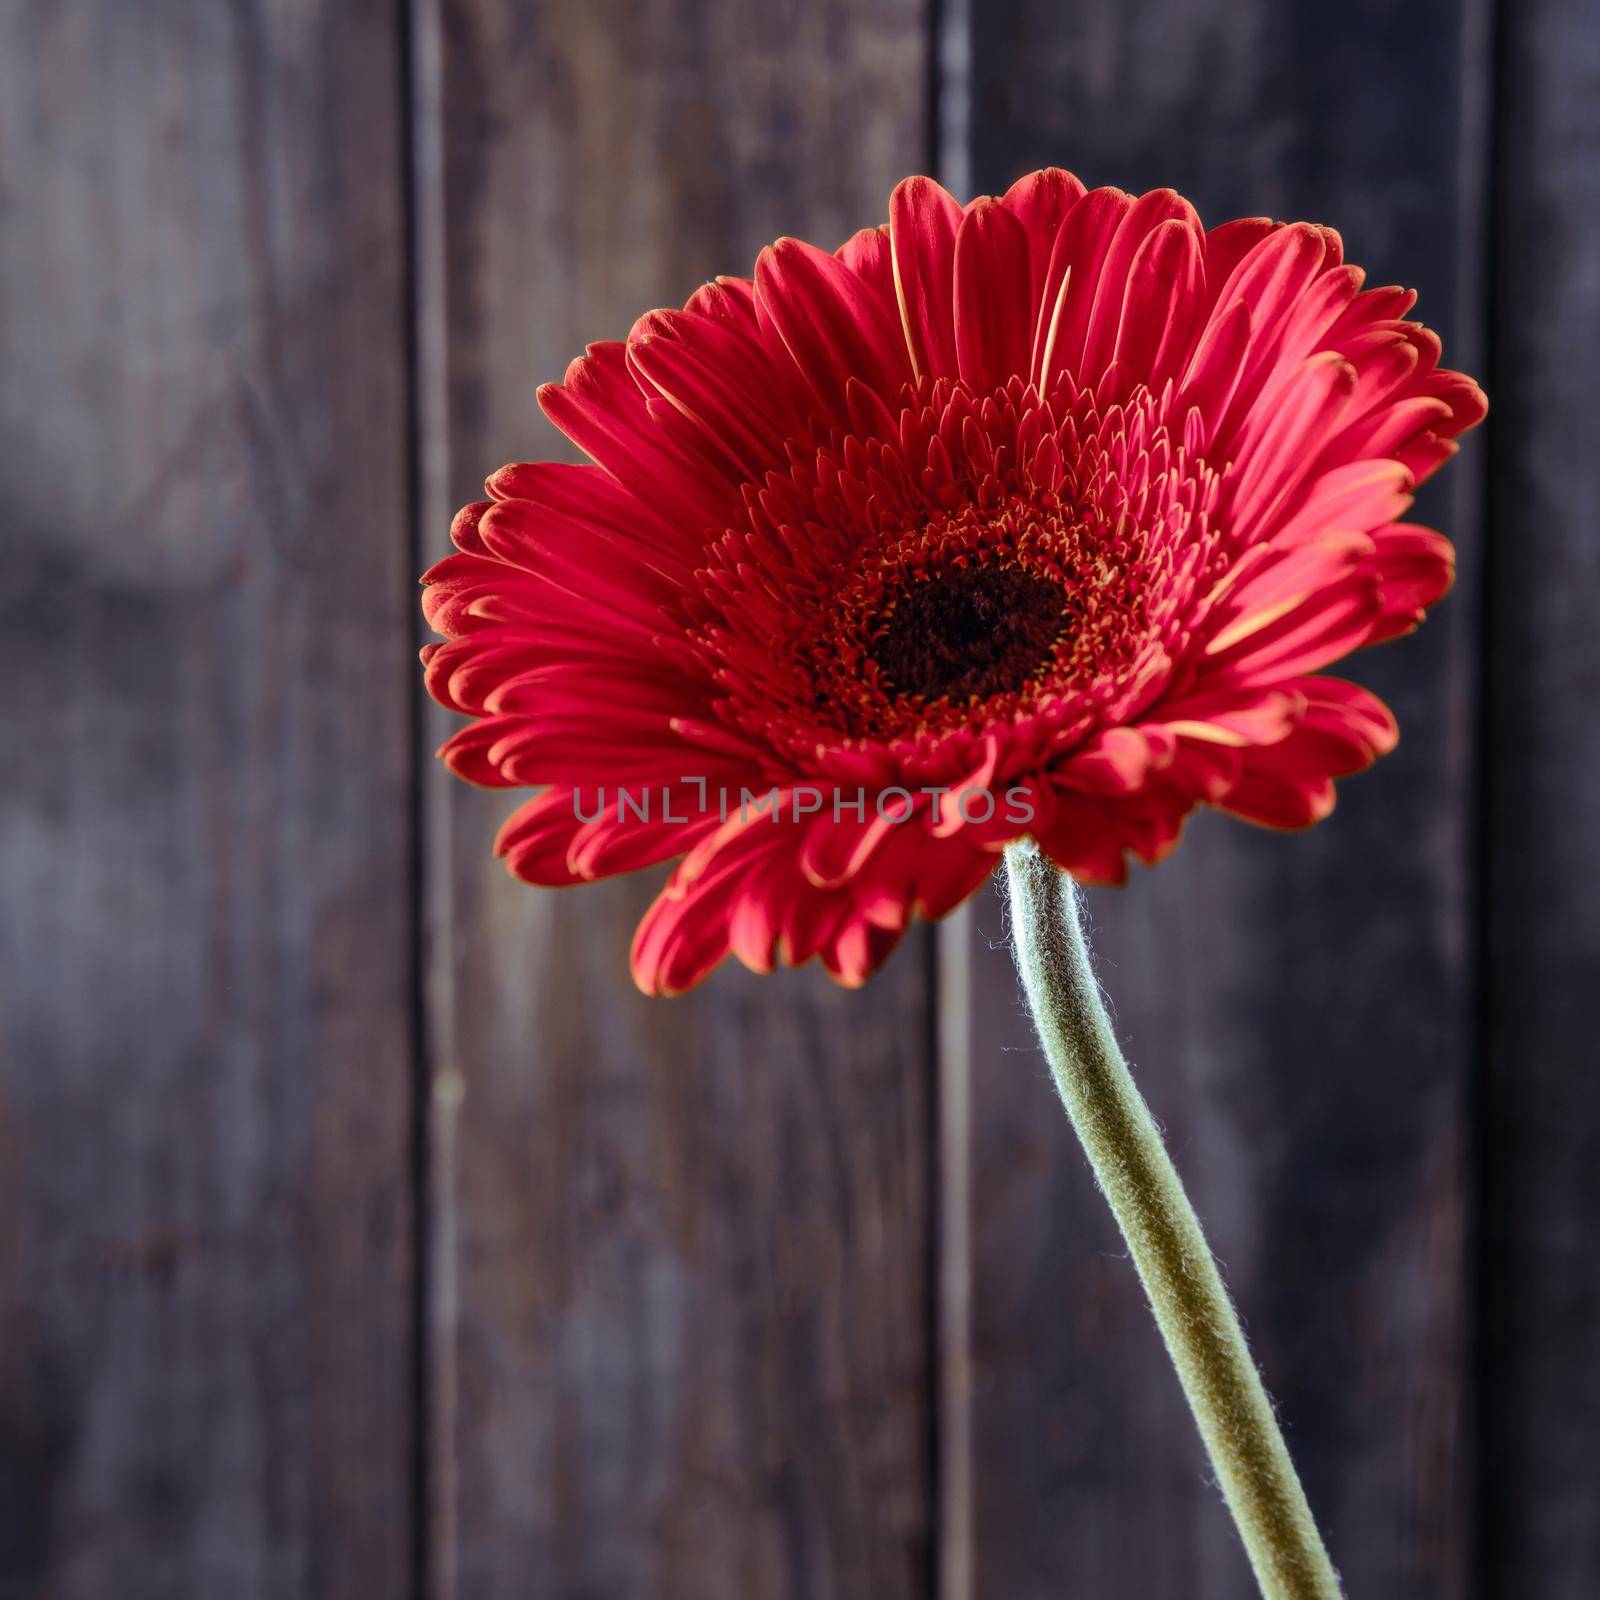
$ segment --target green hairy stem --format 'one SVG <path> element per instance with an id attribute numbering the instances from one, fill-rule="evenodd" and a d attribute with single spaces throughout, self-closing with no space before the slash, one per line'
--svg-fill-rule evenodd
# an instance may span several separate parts
<path id="1" fill-rule="evenodd" d="M 1126 1241 L 1264 1597 L 1268 1600 L 1338 1600 L 1341 1591 L 1217 1266 L 1154 1120 L 1132 1080 L 1102 1000 L 1081 921 L 1079 892 L 1071 879 L 1048 862 L 1030 841 L 1006 848 L 1016 962 L 1059 1093 Z"/>

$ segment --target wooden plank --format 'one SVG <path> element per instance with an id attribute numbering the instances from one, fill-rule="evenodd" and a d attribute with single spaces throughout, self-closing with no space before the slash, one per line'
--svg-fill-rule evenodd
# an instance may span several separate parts
<path id="1" fill-rule="evenodd" d="M 402 175 L 397 18 L 392 5 L 41 4 L 7 5 L 0 23 L 0 153 L 7 214 L 0 251 L 0 409 L 6 440 L 0 487 L 6 538 L 19 540 L 3 592 L 8 762 L 0 802 L 0 1342 L 0 1594 L 90 1599 L 111 1594 L 354 1597 L 408 1592 L 411 1509 L 409 654 Z"/>
<path id="2" fill-rule="evenodd" d="M 1600 27 L 1584 7 L 1538 0 L 1506 10 L 1501 71 L 1494 385 L 1487 830 L 1491 871 L 1487 907 L 1490 1043 L 1485 1125 L 1486 1495 L 1486 1593 L 1509 1598 L 1530 1591 L 1558 1600 L 1600 1593 L 1600 1467 L 1592 1447 L 1600 1421 L 1595 1331 L 1600 1322 L 1600 1275 L 1589 1226 L 1600 1210 L 1592 999 L 1600 961 L 1600 817 L 1594 787 L 1600 764 L 1600 732 L 1592 712 L 1600 687 L 1593 600 L 1600 587 L 1600 476 L 1584 394 L 1584 353 L 1600 343 L 1600 285 L 1592 266 L 1600 244 Z"/>
<path id="3" fill-rule="evenodd" d="M 1090 901 L 1124 1037 L 1243 1307 L 1315 1506 L 1353 1594 L 1461 1595 L 1469 1582 L 1470 1443 L 1464 1410 L 1466 1103 L 1474 1068 L 1470 802 L 1477 552 L 1472 473 L 1459 467 L 1419 508 L 1459 540 L 1463 572 L 1456 596 L 1420 636 L 1357 661 L 1354 671 L 1396 706 L 1405 741 L 1376 774 L 1345 785 L 1338 814 L 1309 837 L 1275 837 L 1217 817 L 1200 817 L 1172 861 Z M 1309 11 L 1265 2 L 1202 8 L 1167 0 L 1055 5 L 1007 0 L 974 30 L 974 183 L 992 191 L 1047 160 L 1073 167 L 1087 182 L 1182 189 L 1211 221 L 1264 212 L 1334 222 L 1375 282 L 1410 281 L 1456 364 L 1473 365 L 1485 49 L 1480 8 L 1433 0 L 1400 13 L 1373 6 Z M 1250 1579 L 1126 1260 L 1029 1041 L 993 900 L 980 904 L 972 953 L 970 1398 L 971 1594 L 1222 1597 L 1249 1592 Z"/>
<path id="4" fill-rule="evenodd" d="M 914 938 L 864 993 L 838 993 L 815 971 L 757 980 L 734 969 L 676 1002 L 644 1001 L 627 978 L 628 937 L 654 886 L 640 880 L 554 893 L 513 883 L 488 851 L 511 796 L 474 794 L 441 775 L 435 789 L 429 920 L 436 952 L 432 1005 L 437 1101 L 432 1150 L 435 1596 L 908 1597 L 925 1593 L 929 1560 L 929 985 L 926 941 Z M 437 70 L 436 146 L 422 155 L 438 273 L 423 344 L 439 358 L 436 410 L 448 413 L 444 487 L 430 505 L 432 545 L 443 553 L 448 514 L 500 462 L 563 453 L 531 403 L 535 383 L 558 375 L 587 339 L 622 336 L 643 309 L 680 302 L 709 273 L 748 271 L 759 246 L 786 232 L 831 242 L 882 216 L 892 182 L 916 165 L 923 124 L 923 12 L 916 0 L 774 8 L 586 0 L 531 9 L 508 0 L 450 0 L 418 28 L 424 61 Z"/>

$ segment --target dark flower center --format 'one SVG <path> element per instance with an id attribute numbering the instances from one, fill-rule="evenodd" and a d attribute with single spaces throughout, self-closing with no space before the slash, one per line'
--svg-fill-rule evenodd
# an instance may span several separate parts
<path id="1" fill-rule="evenodd" d="M 1017 565 L 956 566 L 921 577 L 895 595 L 869 626 L 868 652 L 877 663 L 889 692 L 932 700 L 947 698 L 957 702 L 1018 691 L 1050 660 L 1070 620 L 1060 584 Z"/>
<path id="2" fill-rule="evenodd" d="M 883 399 L 888 411 L 857 434 L 791 442 L 791 475 L 772 474 L 746 494 L 744 514 L 712 542 L 681 621 L 717 693 L 717 722 L 780 752 L 797 770 L 881 777 L 898 763 L 937 763 L 946 738 L 962 761 L 973 749 L 971 736 L 1006 727 L 1015 746 L 1048 761 L 1102 719 L 1120 720 L 1185 651 L 1191 605 L 1220 578 L 1232 554 L 1221 542 L 1218 474 L 1168 427 L 1162 402 L 1142 388 L 1105 410 L 1063 374 L 1047 397 L 1017 379 L 986 397 L 941 377 Z"/>

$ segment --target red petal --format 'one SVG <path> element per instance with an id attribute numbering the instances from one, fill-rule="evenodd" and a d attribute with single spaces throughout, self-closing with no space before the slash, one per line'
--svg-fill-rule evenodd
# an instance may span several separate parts
<path id="1" fill-rule="evenodd" d="M 432 648 L 425 662 L 424 685 L 439 704 L 454 711 L 477 715 L 490 709 L 486 703 L 497 687 L 528 667 L 527 651 L 521 636 L 512 630 L 498 629 L 450 639 L 447 643 Z"/>
<path id="2" fill-rule="evenodd" d="M 885 961 L 903 936 L 905 924 L 895 927 L 885 927 L 865 916 L 858 915 L 847 920 L 837 934 L 822 947 L 821 956 L 825 967 L 836 980 L 848 988 L 860 987 Z"/>
<path id="3" fill-rule="evenodd" d="M 1317 355 L 1303 363 L 1274 406 L 1259 410 L 1240 434 L 1231 480 L 1235 537 L 1251 541 L 1266 537 L 1287 507 L 1289 495 L 1314 469 L 1325 442 L 1338 428 L 1358 379 L 1355 371 L 1340 355 L 1330 352 Z"/>
<path id="4" fill-rule="evenodd" d="M 962 216 L 961 207 L 940 185 L 923 176 L 904 179 L 892 193 L 889 210 L 894 275 L 905 338 L 915 372 L 920 377 L 955 377 L 958 372 L 954 317 L 955 240 Z"/>
<path id="5" fill-rule="evenodd" d="M 1266 238 L 1283 226 L 1268 218 L 1255 217 L 1231 220 L 1208 231 L 1205 240 L 1205 270 L 1207 286 L 1207 310 L 1213 313 L 1219 305 L 1231 305 L 1233 301 L 1223 302 L 1222 294 L 1240 263 Z"/>
<path id="6" fill-rule="evenodd" d="M 1066 217 L 1086 192 L 1084 186 L 1073 174 L 1057 168 L 1049 168 L 1029 174 L 1014 183 L 1000 202 L 1022 224 L 1028 235 L 1030 264 L 1029 299 L 1032 322 L 1030 333 L 1037 324 L 1045 281 L 1057 236 Z"/>
<path id="7" fill-rule="evenodd" d="M 996 201 L 986 199 L 976 202 L 962 219 L 956 240 L 954 278 L 955 330 L 960 377 L 981 394 L 999 388 L 1008 378 L 1027 372 L 1033 323 L 1030 301 L 1030 243 L 1025 227 Z"/>
<path id="8" fill-rule="evenodd" d="M 1398 733 L 1392 715 L 1380 700 L 1357 685 L 1334 678 L 1311 677 L 1292 680 L 1283 686 L 1299 694 L 1306 705 L 1291 736 L 1275 745 L 1244 751 L 1239 780 L 1218 803 L 1229 812 L 1268 826 L 1290 829 L 1304 828 L 1324 818 L 1334 808 L 1334 778 L 1361 770 L 1394 747 Z"/>
<path id="9" fill-rule="evenodd" d="M 1421 621 L 1426 609 L 1444 596 L 1453 582 L 1455 565 L 1452 543 L 1439 533 L 1419 525 L 1397 524 L 1374 531 L 1375 564 L 1381 588 L 1380 610 L 1369 641 L 1376 643 L 1407 631 Z"/>
<path id="10" fill-rule="evenodd" d="M 1377 576 L 1364 566 L 1353 566 L 1342 575 L 1320 585 L 1287 610 L 1270 609 L 1263 614 L 1270 620 L 1245 632 L 1249 617 L 1243 618 L 1218 637 L 1224 647 L 1214 650 L 1209 646 L 1205 661 L 1205 682 L 1216 686 L 1245 687 L 1315 670 L 1362 646 L 1380 609 Z"/>
<path id="11" fill-rule="evenodd" d="M 1129 387 L 1143 381 L 1158 395 L 1169 377 L 1175 376 L 1188 360 L 1199 332 L 1198 317 L 1203 285 L 1200 235 L 1197 227 L 1177 218 L 1161 224 L 1145 238 L 1131 270 L 1112 360 L 1126 371 Z"/>
<path id="12" fill-rule="evenodd" d="M 1301 504 L 1282 528 L 1272 535 L 1273 543 L 1281 548 L 1336 530 L 1371 532 L 1404 513 L 1411 503 L 1411 475 L 1398 463 L 1384 459 L 1353 462 L 1323 474 L 1310 485 Z"/>
<path id="13" fill-rule="evenodd" d="M 1207 598 L 1202 629 L 1206 657 L 1217 657 L 1335 584 L 1371 556 L 1375 547 L 1369 535 L 1356 532 L 1331 531 L 1287 545 L 1256 546 L 1232 568 Z"/>
<path id="14" fill-rule="evenodd" d="M 1163 224 L 1174 220 L 1198 233 L 1200 224 L 1191 204 L 1171 189 L 1157 189 L 1140 196 L 1123 215 L 1106 253 L 1095 300 L 1086 331 L 1083 355 L 1075 370 L 1081 387 L 1096 384 L 1114 354 L 1135 266 L 1149 236 Z"/>
<path id="15" fill-rule="evenodd" d="M 654 508 L 602 469 L 588 463 L 538 462 L 508 464 L 490 476 L 485 487 L 494 500 L 523 500 L 541 508 L 593 522 L 615 533 L 626 535 L 657 550 L 678 551 L 690 540 L 687 531 L 659 517 Z"/>
<path id="16" fill-rule="evenodd" d="M 911 375 L 896 327 L 881 322 L 874 296 L 839 258 L 795 239 L 785 239 L 763 251 L 755 270 L 758 313 L 773 325 L 794 362 L 814 390 L 831 418 L 843 424 L 849 420 L 844 391 L 853 376 L 881 391 L 895 394 Z"/>
<path id="17" fill-rule="evenodd" d="M 614 803 L 592 822 L 579 827 L 570 838 L 565 866 L 585 881 L 631 872 L 682 855 L 694 847 L 719 824 L 716 814 L 698 816 L 688 823 L 664 821 L 657 814 L 647 821 L 637 821 L 629 812 L 624 822 L 618 822 Z M 691 816 L 692 793 L 675 795 L 670 808 L 674 816 Z M 587 800 L 584 809 L 593 811 L 594 800 Z M 653 797 L 659 806 L 662 792 L 658 790 Z"/>
<path id="18" fill-rule="evenodd" d="M 1218 803 L 1222 809 L 1236 816 L 1265 826 L 1289 830 L 1306 828 L 1325 818 L 1333 810 L 1336 796 L 1333 782 L 1327 775 L 1315 772 L 1289 773 L 1263 768 L 1250 768 L 1244 772 L 1228 795 Z"/>
<path id="19" fill-rule="evenodd" d="M 1246 252 L 1217 292 L 1215 304 L 1225 307 L 1242 298 L 1252 308 L 1253 318 L 1263 331 L 1274 331 L 1296 306 L 1312 281 L 1324 268 L 1326 253 L 1325 241 L 1316 227 L 1301 223 L 1276 228 L 1263 236 Z M 1208 260 L 1208 275 L 1213 264 Z"/>
<path id="20" fill-rule="evenodd" d="M 1056 782 L 1077 791 L 1104 795 L 1129 793 L 1142 787 L 1149 773 L 1153 758 L 1152 742 L 1139 730 L 1117 726 L 1101 732 L 1082 745 L 1056 772 Z"/>
<path id="21" fill-rule="evenodd" d="M 1033 367 L 1040 392 L 1048 393 L 1059 373 L 1081 374 L 1084 345 L 1105 261 L 1120 227 L 1135 203 L 1132 196 L 1111 187 L 1091 190 L 1069 213 L 1059 232 L 1048 269 L 1034 349 Z"/>
<path id="22" fill-rule="evenodd" d="M 631 372 L 696 423 L 712 446 L 724 454 L 742 476 L 755 478 L 785 463 L 785 441 L 802 430 L 809 407 L 790 402 L 777 365 L 757 342 L 723 323 L 662 310 L 640 319 L 629 335 L 626 354 Z"/>
<path id="23" fill-rule="evenodd" d="M 518 725 L 520 719 L 513 717 L 489 717 L 461 729 L 439 748 L 436 755 L 457 776 L 476 785 L 494 787 L 516 786 L 519 780 L 504 775 L 491 753 L 509 730 Z"/>
<path id="24" fill-rule="evenodd" d="M 550 788 L 518 808 L 506 819 L 495 840 L 495 853 L 505 858 L 508 870 L 523 881 L 546 886 L 563 886 L 581 880 L 567 865 L 566 857 L 571 838 L 579 825 L 574 808 L 574 793 L 569 787 Z"/>
<path id="25" fill-rule="evenodd" d="M 1235 300 L 1220 317 L 1215 316 L 1199 342 L 1174 405 L 1173 414 L 1181 419 L 1194 410 L 1201 418 L 1204 445 L 1210 445 L 1227 412 L 1243 368 L 1245 353 L 1252 339 L 1251 310 L 1243 300 Z"/>
<path id="26" fill-rule="evenodd" d="M 1303 708 L 1303 701 L 1280 685 L 1224 688 L 1205 688 L 1161 703 L 1148 714 L 1148 723 L 1141 723 L 1141 731 L 1212 744 L 1225 748 L 1273 744 L 1289 736 Z"/>
<path id="27" fill-rule="evenodd" d="M 679 558 L 651 551 L 623 535 L 563 514 L 540 510 L 526 501 L 499 501 L 483 519 L 479 529 L 486 546 L 496 557 L 598 607 L 604 607 L 641 623 L 654 625 L 663 605 L 671 601 L 692 580 L 692 568 Z"/>
<path id="28" fill-rule="evenodd" d="M 697 530 L 725 526 L 738 501 L 735 486 L 722 472 L 708 469 L 704 455 L 686 449 L 655 424 L 640 390 L 627 370 L 625 346 L 617 342 L 592 345 L 587 355 L 571 364 L 562 385 L 547 384 L 538 391 L 539 404 L 553 423 L 593 459 L 641 498 L 662 509 L 669 519 Z"/>
<path id="29" fill-rule="evenodd" d="M 836 889 L 846 884 L 866 866 L 874 852 L 886 842 L 892 828 L 899 825 L 890 818 L 876 815 L 869 801 L 864 819 L 819 815 L 816 821 L 806 832 L 798 853 L 798 864 L 806 880 L 817 889 Z"/>

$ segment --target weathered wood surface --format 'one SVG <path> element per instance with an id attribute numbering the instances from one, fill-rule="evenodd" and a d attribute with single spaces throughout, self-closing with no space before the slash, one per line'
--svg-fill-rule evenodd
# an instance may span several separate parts
<path id="1" fill-rule="evenodd" d="M 410 708 L 404 250 L 399 38 L 392 6 L 308 1 L 295 7 L 22 3 L 0 9 L 0 403 L 6 752 L 0 815 L 0 1595 L 61 1599 L 405 1595 L 413 1566 L 412 1491 Z"/>
<path id="2" fill-rule="evenodd" d="M 1486 816 L 1492 870 L 1487 888 L 1488 1076 L 1483 1134 L 1485 1366 L 1485 1572 L 1489 1594 L 1574 1600 L 1600 1593 L 1600 1339 L 1600 1263 L 1593 1226 L 1600 1209 L 1600 1082 L 1596 1076 L 1596 984 L 1600 974 L 1600 652 L 1600 462 L 1586 376 L 1600 341 L 1600 29 L 1590 7 L 1539 0 L 1509 11 L 1505 24 L 1495 312 L 1492 530 L 1488 577 L 1490 673 Z"/>
<path id="3" fill-rule="evenodd" d="M 488 852 L 509 796 L 475 794 L 435 773 L 416 744 L 415 572 L 490 467 L 559 449 L 532 396 L 576 351 L 787 233 L 836 240 L 872 218 L 942 125 L 946 168 L 990 189 L 1048 160 L 1129 188 L 1174 184 L 1213 218 L 1262 210 L 1334 221 L 1374 279 L 1412 281 L 1455 362 L 1489 376 L 1495 423 L 1419 507 L 1459 541 L 1461 584 L 1427 628 L 1356 666 L 1400 711 L 1404 744 L 1304 839 L 1202 817 L 1171 863 L 1091 902 L 1125 1040 L 1224 1260 L 1352 1596 L 1579 1600 L 1600 1588 L 1594 1110 L 1596 643 L 1600 506 L 1585 365 L 1600 333 L 1600 27 L 1570 0 L 1302 9 L 1265 0 L 735 6 L 730 0 L 17 2 L 0 12 L 0 469 L 7 752 L 0 837 L 0 1598 L 383 1596 L 831 1600 L 1233 1599 L 1250 1583 L 1135 1283 L 1029 1039 L 992 893 L 939 941 L 912 940 L 863 994 L 731 971 L 669 1006 L 625 987 L 627 938 L 650 884 L 540 893 L 511 882 Z M 417 1089 L 432 1089 L 427 1143 L 416 1140 Z"/>
<path id="4" fill-rule="evenodd" d="M 1463 572 L 1454 597 L 1420 635 L 1374 653 L 1354 669 L 1398 710 L 1404 743 L 1376 773 L 1344 785 L 1337 815 L 1308 837 L 1273 836 L 1218 817 L 1200 818 L 1171 862 L 1091 901 L 1106 978 L 1140 1080 L 1169 1136 L 1242 1308 L 1318 1514 L 1353 1595 L 1462 1596 L 1474 1564 L 1465 1259 L 1475 1053 L 1472 794 L 1479 532 L 1470 459 L 1421 508 L 1457 538 Z M 1290 8 L 1267 1 L 1203 8 L 1172 0 L 1057 5 L 1008 0 L 976 27 L 972 115 L 975 187 L 992 190 L 1046 160 L 1134 191 L 1166 183 L 1193 197 L 1207 221 L 1260 212 L 1335 222 L 1374 282 L 1409 281 L 1457 363 L 1478 363 L 1487 58 L 1482 16 L 1447 0 L 1411 7 Z M 974 944 L 971 1084 L 972 1593 L 1030 1600 L 1060 1595 L 1233 1597 L 1250 1591 L 1249 1577 L 1116 1234 L 1063 1121 L 1017 1005 L 1005 949 Z M 978 908 L 979 930 L 998 936 L 1000 909 L 991 899 Z"/>
<path id="5" fill-rule="evenodd" d="M 905 1600 L 927 1593 L 930 1565 L 930 994 L 925 942 L 913 938 L 880 984 L 846 996 L 814 971 L 759 981 L 735 969 L 671 1004 L 640 998 L 625 974 L 629 935 L 653 888 L 642 880 L 564 893 L 516 885 L 488 855 L 492 832 L 513 797 L 471 794 L 443 776 L 430 790 L 435 969 L 434 1272 L 433 1594 L 438 1597 L 694 1595 L 697 1600 Z M 439 408 L 447 413 L 446 492 L 430 507 L 429 548 L 443 553 L 449 511 L 503 461 L 548 456 L 563 444 L 533 408 L 533 390 L 594 338 L 623 336 L 641 310 L 680 302 L 709 274 L 749 271 L 758 248 L 783 233 L 840 240 L 883 210 L 891 183 L 920 162 L 924 119 L 923 12 L 916 0 L 792 7 L 448 0 L 438 40 L 438 287 Z"/>

